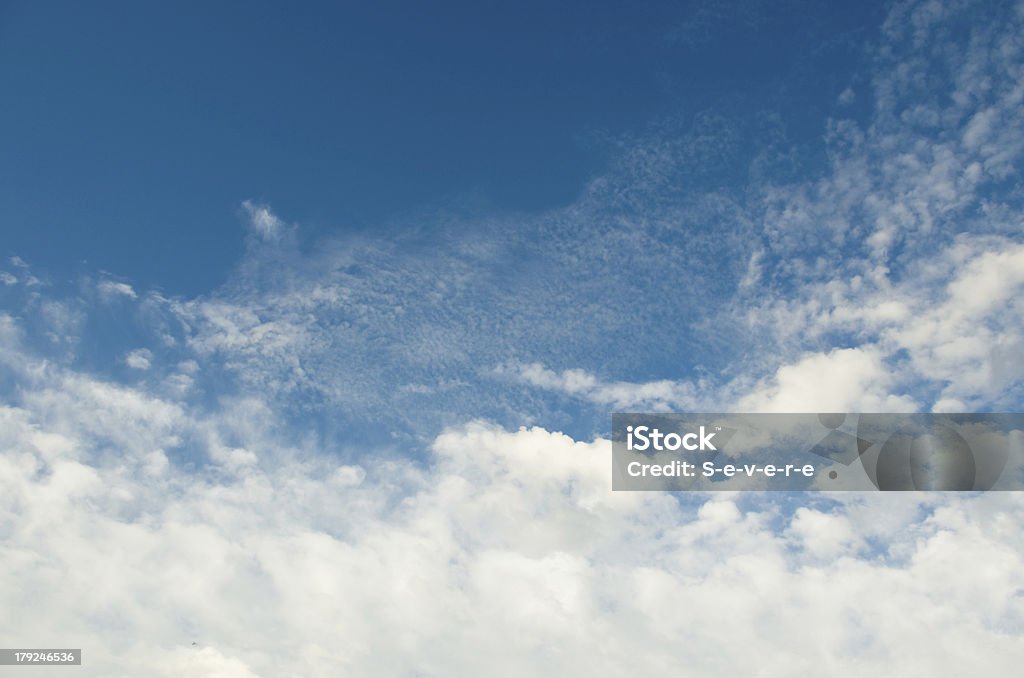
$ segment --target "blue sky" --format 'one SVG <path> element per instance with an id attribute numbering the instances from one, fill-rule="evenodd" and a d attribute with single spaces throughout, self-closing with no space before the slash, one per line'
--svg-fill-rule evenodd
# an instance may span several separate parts
<path id="1" fill-rule="evenodd" d="M 353 247 L 370 261 L 354 278 L 374 316 L 366 320 L 384 344 L 334 326 L 338 308 L 319 307 L 315 327 L 330 335 L 324 350 L 345 350 L 349 359 L 302 356 L 323 379 L 313 394 L 339 390 L 342 370 L 373 391 L 342 397 L 342 420 L 368 401 L 383 405 L 355 418 L 395 415 L 415 422 L 389 420 L 386 429 L 432 435 L 448 424 L 480 415 L 514 426 L 526 419 L 589 436 L 606 429 L 606 407 L 588 412 L 491 377 L 505 363 L 538 363 L 557 371 L 582 367 L 611 382 L 695 378 L 722 373 L 752 337 L 735 326 L 718 337 L 692 330 L 728 305 L 751 255 L 763 184 L 797 181 L 826 169 L 823 122 L 837 112 L 857 120 L 867 104 L 836 99 L 862 77 L 863 45 L 877 35 L 882 7 L 839 10 L 802 2 L 783 8 L 764 3 L 647 6 L 535 7 L 449 6 L 435 13 L 397 6 L 359 9 L 323 6 L 292 13 L 272 4 L 181 8 L 128 4 L 101 14 L 82 8 L 17 3 L 8 8 L 2 77 L 12 102 L 1 115 L 13 135 L 4 184 L 8 251 L 47 271 L 54 286 L 74 289 L 82 276 L 106 276 L 177 300 L 279 291 L 258 269 L 267 248 L 246 239 L 244 201 L 267 206 L 295 227 L 276 255 L 292 276 L 313 262 L 330 269 L 333 260 L 316 253 Z M 91 315 L 75 360 L 89 369 L 105 372 L 146 333 L 145 320 Z M 407 296 L 408 322 L 387 317 L 395 295 Z M 467 326 L 455 305 L 483 318 L 484 333 Z M 446 288 L 432 304 L 416 297 L 434 283 Z M 629 319 L 615 308 L 632 303 L 646 319 Z M 473 258 L 451 251 L 482 246 L 495 249 Z M 455 301 L 448 276 L 469 280 Z M 411 334 L 435 348 L 406 348 Z M 415 357 L 426 350 L 445 350 L 437 360 Z M 202 372 L 215 373 L 224 361 L 214 359 Z M 394 395 L 405 387 L 424 397 Z M 308 416 L 304 391 L 297 406 Z"/>
<path id="2" fill-rule="evenodd" d="M 678 495 L 610 492 L 611 411 L 866 412 L 1020 411 L 1024 398 L 1024 85 L 1024 5 L 1019 2 L 663 3 L 341 7 L 324 5 L 3 3 L 0 14 L 0 318 L 0 609 L 0 634 L 14 645 L 86 648 L 85 676 L 483 675 L 650 675 L 687 666 L 692 675 L 1007 675 L 1024 661 L 1020 576 L 1024 552 L 1018 494 Z M 926 633 L 904 613 L 931 620 Z M 809 648 L 807 626 L 822 630 Z"/>
<path id="3" fill-rule="evenodd" d="M 335 232 L 375 230 L 441 209 L 528 212 L 571 204 L 591 178 L 604 172 L 623 139 L 657 125 L 709 112 L 741 119 L 781 114 L 788 136 L 808 143 L 808 162 L 819 162 L 821 125 L 860 57 L 858 46 L 877 30 L 881 8 L 842 9 L 811 3 L 745 3 L 708 9 L 698 4 L 591 4 L 583 14 L 571 3 L 538 3 L 533 6 L 462 3 L 427 9 L 392 3 L 362 7 L 310 2 L 300 13 L 275 3 L 111 3 L 103 13 L 75 3 L 10 2 L 1 10 L 0 83 L 8 94 L 0 123 L 11 132 L 5 145 L 2 188 L 7 250 L 54 269 L 103 269 L 173 293 L 195 295 L 220 284 L 241 252 L 236 206 L 244 198 L 264 200 L 303 225 L 307 242 Z"/>

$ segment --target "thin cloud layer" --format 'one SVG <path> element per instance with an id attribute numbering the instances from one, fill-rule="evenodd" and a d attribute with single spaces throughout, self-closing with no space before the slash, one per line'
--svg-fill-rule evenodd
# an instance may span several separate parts
<path id="1" fill-rule="evenodd" d="M 814 356 L 870 355 L 873 380 L 855 379 L 829 401 L 850 403 L 872 388 L 879 408 L 1011 407 L 1020 397 L 1022 341 L 1020 234 L 1024 229 L 1019 193 L 1013 191 L 1024 143 L 1020 80 L 1024 55 L 1020 5 L 895 5 L 868 57 L 870 69 L 853 86 L 871 105 L 863 119 L 835 118 L 822 123 L 829 163 L 816 179 L 784 183 L 770 172 L 758 171 L 779 149 L 737 120 L 706 115 L 629 140 L 607 174 L 594 179 L 574 204 L 539 215 L 421 215 L 417 224 L 386 235 L 338 237 L 306 253 L 295 240 L 253 243 L 233 282 L 205 298 L 170 302 L 164 310 L 179 329 L 178 339 L 206 363 L 222 366 L 245 387 L 328 403 L 357 420 L 387 420 L 389 427 L 430 437 L 442 426 L 481 416 L 507 423 L 544 420 L 588 436 L 610 408 L 636 406 L 734 409 L 738 401 L 757 408 L 766 399 L 806 408 L 807 397 L 787 402 L 767 393 Z M 749 146 L 747 185 L 715 164 L 715 138 L 730 146 L 730 168 L 743 163 L 736 149 Z M 255 230 L 284 223 L 267 206 L 245 203 Z M 701 172 L 724 173 L 714 190 Z"/>

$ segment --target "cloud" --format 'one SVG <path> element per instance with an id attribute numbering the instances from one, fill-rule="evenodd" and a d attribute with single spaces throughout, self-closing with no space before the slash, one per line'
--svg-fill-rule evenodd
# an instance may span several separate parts
<path id="1" fill-rule="evenodd" d="M 908 352 L 918 372 L 936 381 L 947 382 L 941 394 L 947 398 L 997 400 L 1003 392 L 1024 377 L 1020 360 L 1024 355 L 1024 317 L 1019 300 L 1024 289 L 1024 245 L 1009 243 L 990 249 L 979 249 L 966 242 L 950 256 L 959 261 L 951 279 L 935 303 L 919 309 L 912 320 L 893 328 L 886 337 Z"/>
<path id="2" fill-rule="evenodd" d="M 241 203 L 249 218 L 249 226 L 254 234 L 266 241 L 277 239 L 283 232 L 285 225 L 271 210 L 269 206 L 246 200 Z"/>
<path id="3" fill-rule="evenodd" d="M 1013 280 L 1022 223 L 1021 203 L 1009 189 L 1024 153 L 1019 81 L 1024 55 L 1018 39 L 1022 17 L 1009 5 L 897 3 L 865 56 L 866 70 L 835 93 L 857 92 L 856 101 L 822 124 L 824 165 L 809 171 L 773 171 L 794 150 L 782 124 L 710 114 L 669 120 L 618 140 L 607 172 L 592 179 L 573 204 L 538 214 L 415 214 L 412 225 L 379 236 L 341 235 L 304 247 L 251 251 L 228 286 L 203 297 L 168 304 L 169 323 L 184 328 L 178 338 L 204 362 L 249 388 L 296 394 L 419 436 L 437 434 L 438 426 L 484 415 L 512 426 L 521 421 L 580 421 L 567 399 L 604 421 L 608 410 L 628 407 L 733 409 L 740 399 L 751 407 L 807 407 L 808 397 L 796 394 L 800 369 L 837 369 L 829 403 L 850 402 L 849 391 L 867 387 L 877 407 L 1011 406 L 1020 395 L 1021 328 Z M 284 223 L 266 204 L 244 203 L 259 240 L 279 236 Z M 864 360 L 871 379 L 846 378 L 854 355 Z M 489 366 L 508 367 L 497 381 Z"/>
<path id="4" fill-rule="evenodd" d="M 97 285 L 97 290 L 103 298 L 109 300 L 121 297 L 126 297 L 133 300 L 139 298 L 132 286 L 127 283 L 108 280 L 102 280 Z"/>
<path id="5" fill-rule="evenodd" d="M 857 103 L 822 125 L 825 167 L 772 172 L 795 149 L 781 120 L 736 118 L 714 113 L 668 119 L 614 141 L 608 172 L 592 178 L 573 204 L 533 214 L 463 212 L 414 214 L 399 229 L 333 235 L 298 247 L 299 232 L 264 203 L 245 201 L 251 246 L 225 286 L 193 299 L 166 298 L 150 292 L 140 296 L 140 321 L 154 333 L 152 368 L 169 397 L 198 398 L 231 388 L 272 394 L 296 417 L 332 409 L 330 428 L 343 437 L 360 427 L 379 427 L 391 435 L 428 441 L 444 426 L 483 416 L 513 427 L 535 421 L 585 437 L 602 430 L 611 409 L 712 409 L 806 407 L 814 368 L 836 370 L 829 402 L 852 402 L 849 392 L 865 387 L 879 408 L 892 396 L 902 408 L 1012 406 L 1021 395 L 1021 330 L 1013 276 L 1022 215 L 1003 171 L 1020 163 L 1012 138 L 997 142 L 1009 155 L 987 150 L 992 134 L 1012 134 L 1020 50 L 1014 39 L 1020 16 L 978 17 L 970 7 L 926 11 L 899 4 L 867 58 L 868 70 L 847 86 L 857 89 Z M 939 41 L 917 36 L 939 34 L 967 19 L 978 30 Z M 129 284 L 105 281 L 108 296 L 138 296 Z M 871 378 L 856 380 L 846 350 L 863 360 Z M 144 344 L 134 337 L 116 350 L 116 360 Z M 967 300 L 987 290 L 999 292 L 983 304 Z M 199 369 L 185 375 L 173 366 L 191 360 Z M 16 311 L 39 318 L 38 303 Z"/>
<path id="6" fill-rule="evenodd" d="M 535 387 L 584 399 L 596 405 L 622 410 L 648 409 L 657 411 L 692 410 L 697 400 L 698 387 L 690 383 L 662 380 L 643 383 L 623 382 L 603 382 L 593 375 L 581 369 L 569 369 L 557 373 L 538 363 L 499 366 L 495 371 L 498 376 L 510 375 L 515 379 Z"/>
<path id="7" fill-rule="evenodd" d="M 38 300 L 38 316 L 40 327 L 44 335 L 53 346 L 61 347 L 72 346 L 77 342 L 85 320 L 85 314 L 80 306 L 74 302 L 67 302 L 50 299 Z"/>
<path id="8" fill-rule="evenodd" d="M 479 421 L 439 434 L 423 464 L 385 454 L 367 454 L 358 468 L 318 451 L 295 448 L 267 404 L 241 400 L 217 410 L 190 412 L 139 391 L 52 369 L 18 405 L 0 408 L 0 437 L 7 452 L 0 459 L 0 601 L 8 612 L 0 628 L 13 644 L 31 644 L 59 628 L 66 643 L 84 648 L 83 675 L 252 676 L 349 674 L 504 675 L 632 675 L 662 671 L 685 661 L 689 675 L 806 673 L 822 667 L 836 677 L 880 670 L 918 676 L 953 671 L 1003 674 L 1024 657 L 1019 635 L 1024 605 L 1016 594 L 1024 550 L 1024 529 L 1009 517 L 1022 508 L 1014 493 L 953 498 L 858 495 L 795 509 L 732 495 L 680 497 L 608 491 L 609 442 L 582 442 L 538 428 L 511 431 Z M 826 630 L 816 636 L 817 657 L 806 651 L 807 625 Z M 200 441 L 190 456 L 180 452 L 185 439 Z M 984 562 L 985 576 L 960 576 Z M 741 640 L 749 652 L 730 651 Z"/>
<path id="9" fill-rule="evenodd" d="M 41 286 L 42 282 L 38 278 L 31 273 L 31 268 L 27 262 L 17 255 L 9 258 L 9 263 L 17 271 L 17 275 L 7 271 L 0 272 L 0 282 L 9 287 L 21 283 L 29 287 Z"/>
<path id="10" fill-rule="evenodd" d="M 885 372 L 884 389 L 898 388 L 900 383 L 936 400 L 959 401 L 969 410 L 979 402 L 1011 404 L 1022 374 L 1015 368 L 1024 332 L 1024 315 L 1017 309 L 1022 283 L 1020 275 L 1022 245 L 1001 236 L 962 236 L 912 267 L 895 281 L 885 269 L 873 269 L 865 274 L 808 284 L 790 297 L 779 296 L 746 313 L 746 321 L 774 339 L 794 355 L 788 359 L 791 363 L 800 359 L 800 348 L 837 340 L 867 351 L 886 363 L 886 367 L 871 366 L 869 373 Z M 813 352 L 827 354 L 831 349 Z"/>
<path id="11" fill-rule="evenodd" d="M 896 381 L 890 367 L 886 366 L 879 351 L 862 347 L 805 355 L 797 363 L 781 366 L 771 380 L 739 400 L 738 410 L 745 412 L 917 412 L 918 404 L 909 396 L 892 394 L 890 390 Z"/>
<path id="12" fill-rule="evenodd" d="M 153 357 L 152 352 L 147 349 L 136 349 L 126 354 L 124 361 L 127 366 L 133 369 L 142 370 L 146 370 L 150 368 Z"/>
<path id="13" fill-rule="evenodd" d="M 1018 591 L 1024 546 L 1018 495 L 678 495 L 610 492 L 609 443 L 598 435 L 611 408 L 783 411 L 1020 408 L 1021 204 L 1013 191 L 1021 150 L 1019 10 L 968 3 L 954 7 L 928 2 L 895 4 L 856 96 L 871 107 L 865 120 L 831 120 L 825 128 L 826 169 L 810 178 L 766 171 L 789 142 L 755 143 L 763 128 L 709 114 L 620 140 L 620 152 L 572 205 L 535 215 L 430 215 L 398 234 L 337 236 L 302 248 L 281 246 L 286 224 L 266 205 L 246 202 L 251 248 L 228 284 L 194 299 L 167 298 L 106 279 L 96 285 L 101 300 L 138 299 L 119 319 L 138 323 L 108 359 L 148 371 L 131 386 L 103 376 L 103 357 L 87 353 L 95 299 L 36 291 L 0 317 L 0 607 L 6 643 L 31 646 L 54 636 L 87 652 L 82 675 L 639 675 L 686 670 L 689 675 L 1011 675 L 1024 659 L 1024 604 Z M 359 439 L 358 423 L 381 432 L 372 445 Z"/>
<path id="14" fill-rule="evenodd" d="M 828 123 L 826 141 L 830 154 L 828 171 L 814 181 L 766 182 L 759 187 L 764 204 L 764 253 L 758 261 L 760 285 L 743 291 L 732 304 L 732 316 L 765 339 L 784 365 L 796 363 L 806 353 L 827 354 L 839 345 L 878 352 L 887 365 L 899 367 L 895 376 L 939 409 L 961 403 L 967 410 L 984 404 L 1008 408 L 1019 398 L 1021 374 L 1015 368 L 1024 330 L 1016 300 L 1020 290 L 1021 202 L 1007 187 L 1018 175 L 1024 151 L 1021 75 L 1024 71 L 1024 48 L 1018 38 L 1024 18 L 1014 4 L 902 2 L 891 8 L 872 58 L 870 81 L 871 114 L 863 120 L 835 119 Z M 765 377 L 781 368 L 766 362 Z"/>
<path id="15" fill-rule="evenodd" d="M 166 663 L 161 670 L 167 675 L 205 676 L 211 677 L 215 676 L 225 678 L 256 678 L 257 674 L 253 672 L 242 660 L 234 657 L 226 657 L 214 648 L 204 647 L 183 647 L 171 652 L 163 653 L 161 657 Z"/>

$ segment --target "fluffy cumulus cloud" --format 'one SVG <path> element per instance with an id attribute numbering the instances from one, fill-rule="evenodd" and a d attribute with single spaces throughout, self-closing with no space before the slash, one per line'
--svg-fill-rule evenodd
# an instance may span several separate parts
<path id="1" fill-rule="evenodd" d="M 0 409 L 0 495 L 2 632 L 11 645 L 47 642 L 84 648 L 84 675 L 250 676 L 355 675 L 632 675 L 683 670 L 693 676 L 898 673 L 909 676 L 961 673 L 1009 674 L 1024 658 L 1019 572 L 1024 563 L 1024 529 L 1014 517 L 1023 507 L 1015 494 L 973 496 L 954 500 L 853 495 L 798 506 L 735 495 L 688 498 L 659 493 L 609 492 L 610 443 L 582 442 L 538 428 L 511 431 L 479 421 L 446 431 L 433 440 L 427 461 L 378 454 L 358 466 L 284 442 L 269 406 L 257 401 L 225 401 L 217 411 L 196 413 L 139 391 L 44 367 L 33 391 L 21 403 Z"/>
<path id="2" fill-rule="evenodd" d="M 917 410 L 917 404 L 911 397 L 891 394 L 894 379 L 892 371 L 884 364 L 878 351 L 861 348 L 848 348 L 807 355 L 797 362 L 780 367 L 772 379 L 746 395 L 738 402 L 738 410 L 744 412 L 801 412 L 814 411 L 837 412 L 861 411 L 870 412 L 911 412 Z"/>
<path id="3" fill-rule="evenodd" d="M 758 170 L 777 149 L 761 147 L 736 191 L 720 188 L 718 161 L 740 147 L 743 130 L 713 116 L 626 142 L 606 175 L 594 178 L 574 204 L 537 215 L 452 217 L 380 236 L 350 235 L 299 248 L 297 230 L 263 204 L 243 203 L 249 227 L 246 255 L 226 285 L 194 299 L 172 298 L 105 278 L 64 297 L 17 258 L 0 275 L 0 511 L 0 632 L 7 645 L 82 647 L 84 676 L 508 675 L 1012 675 L 1024 660 L 1024 532 L 1019 495 L 685 494 L 610 492 L 610 444 L 600 436 L 611 410 L 873 411 L 1019 409 L 1022 398 L 1024 229 L 1019 184 L 1024 8 L 1018 3 L 895 4 L 867 58 L 868 72 L 835 92 L 843 118 L 824 124 L 828 165 L 809 181 Z M 93 350 L 96 317 L 106 321 L 107 353 Z M 384 432 L 378 439 L 355 434 L 368 421 Z"/>

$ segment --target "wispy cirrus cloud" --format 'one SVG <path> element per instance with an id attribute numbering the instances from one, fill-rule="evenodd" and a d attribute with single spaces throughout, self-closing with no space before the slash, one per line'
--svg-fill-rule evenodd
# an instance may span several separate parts
<path id="1" fill-rule="evenodd" d="M 628 382 L 604 382 L 592 374 L 580 369 L 570 369 L 557 373 L 538 363 L 516 365 L 503 365 L 496 368 L 494 373 L 499 377 L 509 377 L 531 386 L 584 399 L 598 406 L 612 408 L 617 411 L 689 411 L 695 409 L 700 387 L 691 383 L 661 380 L 642 383 Z"/>
<path id="2" fill-rule="evenodd" d="M 1013 401 L 1019 381 L 1012 371 L 1021 333 L 1016 267 L 1023 206 L 1008 185 L 1017 174 L 1024 138 L 1019 132 L 1020 10 L 1008 3 L 987 14 L 975 3 L 938 8 L 910 3 L 895 6 L 867 60 L 870 70 L 850 86 L 852 95 L 871 102 L 862 117 L 823 122 L 828 163 L 816 177 L 763 171 L 765 161 L 781 152 L 759 126 L 710 114 L 626 140 L 607 174 L 593 179 L 574 204 L 538 215 L 420 217 L 424 224 L 384 238 L 343 237 L 323 243 L 314 254 L 300 254 L 293 243 L 266 243 L 274 255 L 254 253 L 233 284 L 218 294 L 173 308 L 188 329 L 184 339 L 202 355 L 219 358 L 241 379 L 261 388 L 310 391 L 349 410 L 423 412 L 434 422 L 452 412 L 508 419 L 561 407 L 542 403 L 547 392 L 572 396 L 603 411 L 628 404 L 674 407 L 755 403 L 753 389 L 791 373 L 812 356 L 826 366 L 831 355 L 872 355 L 872 369 L 893 373 L 880 391 L 921 407 Z M 541 366 L 506 383 L 540 387 L 535 394 L 499 387 L 483 365 Z M 267 206 L 247 204 L 253 223 L 281 224 Z M 747 185 L 732 181 L 741 166 L 748 166 Z M 985 308 L 968 298 L 988 294 Z M 983 290 L 984 275 L 999 282 Z"/>
<path id="3" fill-rule="evenodd" d="M 828 162 L 818 173 L 765 171 L 785 149 L 784 124 L 768 115 L 749 121 L 708 112 L 620 139 L 608 172 L 592 179 L 574 203 L 538 214 L 423 213 L 378 238 L 367 233 L 328 237 L 311 248 L 299 246 L 298 231 L 264 203 L 242 203 L 254 239 L 228 284 L 194 300 L 139 294 L 127 283 L 104 279 L 95 285 L 100 297 L 135 302 L 144 325 L 158 333 L 152 364 L 196 362 L 200 376 L 179 374 L 202 390 L 201 377 L 233 381 L 242 388 L 279 393 L 287 406 L 331 405 L 355 420 L 388 420 L 387 427 L 430 437 L 442 426 L 480 415 L 510 424 L 540 418 L 583 422 L 579 434 L 595 432 L 569 401 L 602 419 L 609 409 L 632 406 L 727 409 L 743 403 L 806 402 L 765 395 L 809 364 L 837 370 L 836 356 L 868 356 L 878 398 L 924 408 L 1013 403 L 1020 393 L 1021 312 L 1018 308 L 1022 207 L 1012 186 L 1023 147 L 1019 132 L 1020 10 L 1010 3 L 985 12 L 975 3 L 946 7 L 912 3 L 895 5 L 867 57 L 868 70 L 840 91 L 870 103 L 822 123 Z M 52 337 L 74 338 L 82 305 L 51 298 L 32 307 Z M 849 402 L 857 380 L 835 401 Z"/>
<path id="4" fill-rule="evenodd" d="M 286 228 L 286 224 L 274 213 L 268 205 L 248 200 L 242 201 L 242 206 L 248 218 L 248 224 L 252 232 L 260 239 L 266 241 L 272 241 L 280 237 Z"/>

